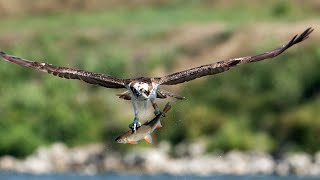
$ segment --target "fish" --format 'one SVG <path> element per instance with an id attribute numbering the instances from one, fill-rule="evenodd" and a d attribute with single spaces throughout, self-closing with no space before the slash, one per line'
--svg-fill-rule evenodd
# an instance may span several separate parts
<path id="1" fill-rule="evenodd" d="M 169 102 L 165 105 L 165 106 L 162 112 L 161 112 L 157 115 L 151 120 L 146 122 L 136 129 L 136 132 L 131 131 L 131 130 L 126 132 L 115 139 L 115 140 L 117 143 L 126 144 L 137 144 L 137 142 L 143 139 L 147 142 L 150 143 L 152 143 L 152 137 L 151 135 L 155 129 L 160 128 L 162 127 L 161 122 L 161 118 L 164 117 L 165 117 L 165 113 L 167 113 L 171 108 L 171 106 Z"/>

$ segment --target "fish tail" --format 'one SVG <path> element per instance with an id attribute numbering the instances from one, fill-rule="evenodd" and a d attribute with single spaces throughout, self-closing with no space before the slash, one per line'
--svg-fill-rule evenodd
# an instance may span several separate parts
<path id="1" fill-rule="evenodd" d="M 167 113 L 171 108 L 171 105 L 169 101 L 165 106 L 163 110 L 163 113 Z"/>

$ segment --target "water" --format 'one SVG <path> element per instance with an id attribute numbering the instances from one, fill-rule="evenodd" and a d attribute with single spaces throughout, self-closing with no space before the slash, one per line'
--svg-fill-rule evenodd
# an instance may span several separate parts
<path id="1" fill-rule="evenodd" d="M 120 174 L 110 173 L 95 175 L 89 176 L 91 175 L 83 175 L 74 173 L 60 174 L 35 175 L 31 174 L 15 173 L 10 173 L 2 172 L 0 175 L 0 180 L 105 180 L 103 179 L 112 180 L 157 180 L 197 180 L 316 180 L 320 179 L 319 177 L 307 177 L 287 176 L 283 177 L 275 176 L 234 176 L 230 175 L 216 176 L 195 176 L 189 175 L 183 176 L 161 175 L 152 175 L 130 174 Z"/>

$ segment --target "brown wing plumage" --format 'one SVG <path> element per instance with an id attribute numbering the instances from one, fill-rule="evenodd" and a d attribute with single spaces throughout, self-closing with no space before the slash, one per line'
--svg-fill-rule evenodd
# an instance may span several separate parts
<path id="1" fill-rule="evenodd" d="M 268 52 L 267 52 L 253 56 L 249 56 L 238 58 L 231 59 L 210 64 L 201 66 L 183 71 L 175 73 L 162 77 L 158 78 L 159 84 L 166 85 L 173 85 L 189 81 L 198 78 L 209 75 L 213 75 L 219 73 L 229 70 L 232 67 L 236 66 L 240 64 L 255 62 L 260 61 L 266 59 L 272 58 L 277 56 L 295 44 L 299 43 L 303 41 L 309 37 L 309 35 L 314 29 L 310 27 L 298 36 L 298 35 L 294 36 L 287 44 Z"/>
<path id="2" fill-rule="evenodd" d="M 158 88 L 157 93 L 157 98 L 167 98 L 167 96 L 168 96 L 181 100 L 186 100 L 186 98 L 182 96 L 180 96 L 171 92 Z"/>
<path id="3" fill-rule="evenodd" d="M 81 70 L 72 69 L 72 68 L 61 67 L 55 66 L 51 64 L 37 62 L 35 61 L 31 61 L 13 56 L 7 54 L 1 51 L 0 52 L 0 57 L 2 57 L 5 61 L 16 64 L 26 67 L 29 67 L 37 69 L 41 71 L 49 73 L 62 78 L 71 79 L 77 79 L 91 84 L 98 85 L 108 88 L 125 88 L 125 80 L 123 79 L 114 78 L 114 77 L 104 74 L 94 73 Z"/>

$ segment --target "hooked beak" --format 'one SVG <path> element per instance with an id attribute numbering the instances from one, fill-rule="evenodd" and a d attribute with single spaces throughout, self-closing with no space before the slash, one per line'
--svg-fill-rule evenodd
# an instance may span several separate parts
<path id="1" fill-rule="evenodd" d="M 138 97 L 142 95 L 142 92 L 139 90 L 135 88 L 132 88 L 132 92 Z"/>
<path id="2" fill-rule="evenodd" d="M 138 90 L 137 91 L 137 96 L 141 96 L 142 94 L 142 92 Z"/>

